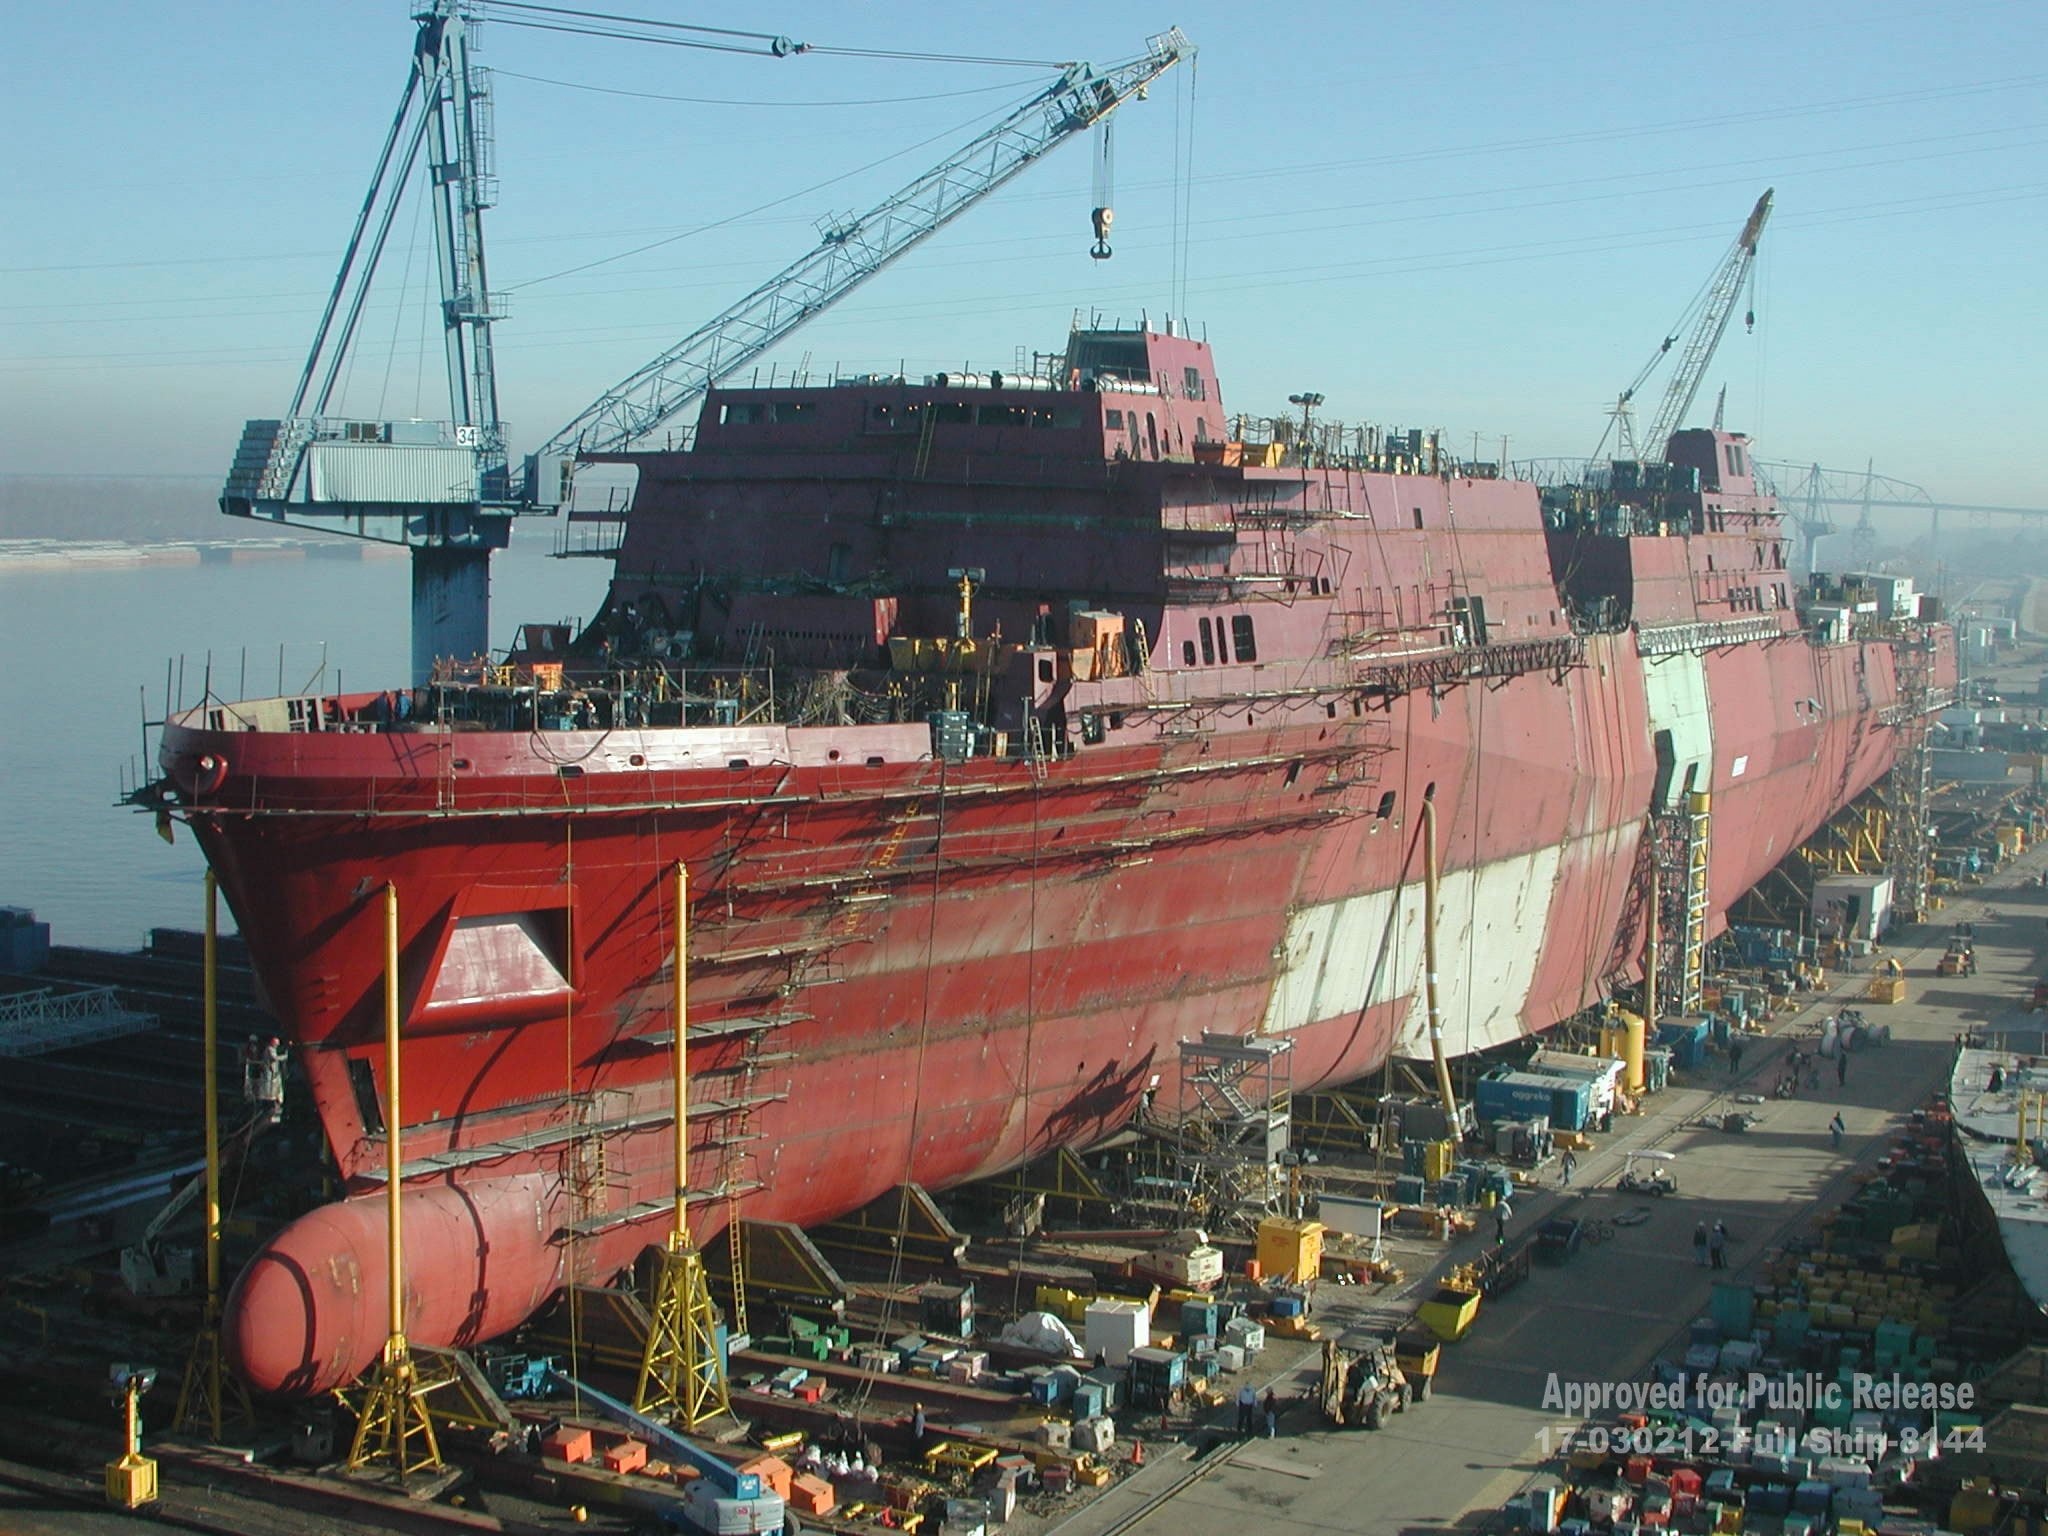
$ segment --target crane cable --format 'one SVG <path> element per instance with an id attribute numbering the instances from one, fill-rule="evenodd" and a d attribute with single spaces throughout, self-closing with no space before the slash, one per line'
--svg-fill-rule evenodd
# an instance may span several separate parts
<path id="1" fill-rule="evenodd" d="M 961 130 L 1015 110 L 1014 105 L 979 114 L 963 126 L 935 134 L 847 171 L 823 179 L 785 195 L 771 199 L 753 207 L 629 249 L 564 268 L 523 282 L 503 286 L 496 291 L 511 293 L 597 268 L 743 221 L 869 171 L 938 141 L 954 139 Z"/>
<path id="2" fill-rule="evenodd" d="M 1037 69 L 1064 69 L 1071 62 L 818 45 L 797 42 L 784 35 L 737 30 L 651 18 L 539 4 L 529 0 L 494 0 L 491 19 L 495 24 L 707 50 L 756 54 L 764 51 L 778 58 L 807 53 L 847 57 Z M 506 10 L 525 11 L 533 16 L 567 18 L 559 21 L 513 19 L 499 14 Z M 653 35 L 612 29 L 630 27 L 653 29 Z M 571 21 L 600 25 L 569 25 Z"/>
<path id="3" fill-rule="evenodd" d="M 1009 91 L 1015 88 L 1008 82 L 953 91 L 878 98 L 776 101 L 698 97 L 657 92 L 641 91 L 527 74 L 499 67 L 493 70 L 495 76 L 561 88 L 635 99 L 727 108 L 758 108 L 791 109 L 825 108 L 836 109 L 918 103 Z"/>

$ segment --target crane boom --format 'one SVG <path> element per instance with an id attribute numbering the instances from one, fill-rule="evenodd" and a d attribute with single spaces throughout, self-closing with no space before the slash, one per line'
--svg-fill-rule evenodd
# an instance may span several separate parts
<path id="1" fill-rule="evenodd" d="M 541 508 L 561 505 L 577 458 L 626 449 L 700 398 L 711 385 L 752 360 L 1076 133 L 1102 120 L 1195 50 L 1177 27 L 1150 39 L 1145 54 L 1097 73 L 1089 64 L 1070 64 L 1054 84 L 867 213 L 828 226 L 817 247 L 603 394 L 527 460 L 527 500 Z"/>
<path id="2" fill-rule="evenodd" d="M 1692 405 L 1732 314 L 1737 298 L 1753 264 L 1761 233 L 1772 207 L 1773 189 L 1767 189 L 1760 197 L 1732 247 L 1715 272 L 1685 348 L 1669 382 L 1644 445 L 1661 460 L 1671 437 Z"/>

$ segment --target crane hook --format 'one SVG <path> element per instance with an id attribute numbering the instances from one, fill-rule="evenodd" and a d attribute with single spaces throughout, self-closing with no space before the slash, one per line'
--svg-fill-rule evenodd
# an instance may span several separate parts
<path id="1" fill-rule="evenodd" d="M 1114 216 L 1112 207 L 1103 206 L 1093 208 L 1091 218 L 1096 239 L 1090 254 L 1096 260 L 1109 259 L 1113 254 L 1108 238 Z"/>

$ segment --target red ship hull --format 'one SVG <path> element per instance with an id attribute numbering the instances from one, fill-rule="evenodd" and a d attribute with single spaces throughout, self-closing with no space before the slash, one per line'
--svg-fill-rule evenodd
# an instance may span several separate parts
<path id="1" fill-rule="evenodd" d="M 789 997 L 824 996 L 771 1030 L 777 1062 L 750 1065 L 740 1036 L 697 1046 L 693 1097 L 706 1108 L 694 1158 L 707 1188 L 728 1160 L 715 1105 L 747 1097 L 762 1154 L 739 1208 L 750 1218 L 813 1222 L 845 1212 L 907 1180 L 941 1188 L 1102 1136 L 1126 1120 L 1149 1083 L 1176 1070 L 1176 1041 L 1210 1028 L 1239 1033 L 1287 1007 L 1297 1089 L 1359 1077 L 1383 1063 L 1416 1007 L 1421 934 L 1382 917 L 1384 977 L 1338 1007 L 1280 979 L 1292 914 L 1417 887 L 1416 797 L 1433 783 L 1446 833 L 1443 944 L 1487 954 L 1478 977 L 1445 972 L 1447 1035 L 1460 1053 L 1548 1027 L 1597 1000 L 1628 890 L 1655 769 L 1633 647 L 1601 643 L 1562 685 L 1545 676 L 1399 704 L 1385 721 L 1238 731 L 1228 737 L 1080 759 L 1040 779 L 1024 764 L 838 767 L 871 756 L 857 729 L 786 749 L 810 768 L 583 776 L 564 807 L 533 810 L 559 779 L 480 766 L 441 807 L 431 737 L 416 780 L 381 780 L 377 808 L 326 816 L 198 818 L 261 974 L 293 981 L 272 995 L 295 1039 L 344 1174 L 373 1177 L 383 1158 L 349 1074 L 381 1037 L 382 902 L 365 897 L 394 882 L 401 893 L 408 1162 L 560 1132 L 541 1146 L 422 1176 L 407 1197 L 414 1337 L 461 1344 L 516 1326 L 565 1280 L 608 1278 L 647 1244 L 667 1190 L 667 989 L 673 863 L 713 869 L 736 844 L 750 851 L 725 884 L 700 890 L 693 919 L 691 1009 L 701 1028 Z M 1794 644 L 1729 652 L 1709 665 L 1709 688 L 1744 700 L 1725 750 L 1750 765 L 1717 799 L 1711 878 L 1716 913 L 1889 767 L 1891 738 L 1859 712 L 1773 731 L 1807 697 L 1854 698 L 1859 668 L 1877 705 L 1891 700 L 1889 648 Z M 231 1339 L 244 1371 L 266 1390 L 319 1391 L 353 1378 L 381 1338 L 383 1204 L 375 1199 L 315 1213 L 243 1279 Z M 554 911 L 577 941 L 573 986 L 504 994 L 430 989 L 465 918 Z M 324 780 L 343 797 L 351 736 L 214 738 L 173 728 L 169 750 L 217 750 L 254 782 L 295 780 L 304 806 Z M 595 1199 L 563 1168 L 575 1116 L 645 1125 L 611 1133 L 604 1190 Z M 311 1286 L 317 1330 L 278 1330 Z M 763 744 L 726 732 L 709 746 L 720 759 Z M 1393 775 L 1355 771 L 1400 739 Z M 653 734 L 609 747 L 661 750 Z"/>
<path id="2" fill-rule="evenodd" d="M 791 419 L 825 447 L 757 453 L 715 396 L 694 453 L 648 457 L 609 612 L 643 610 L 633 643 L 658 647 L 644 612 L 690 618 L 696 647 L 734 645 L 772 618 L 828 684 L 845 684 L 822 650 L 934 632 L 947 617 L 946 576 L 1001 566 L 980 621 L 1018 635 L 1048 626 L 1033 589 L 1131 593 L 1129 652 L 1010 645 L 983 683 L 991 749 L 941 750 L 946 722 L 811 725 L 540 721 L 540 688 L 503 695 L 533 714 L 523 729 L 397 719 L 383 696 L 201 708 L 165 727 L 166 775 L 218 873 L 355 1197 L 294 1223 L 242 1274 L 225 1331 L 242 1374 L 265 1392 L 316 1393 L 351 1380 L 384 1339 L 383 888 L 399 892 L 408 1336 L 428 1345 L 471 1344 L 518 1325 L 564 1282 L 608 1280 L 662 1234 L 670 1208 L 673 871 L 688 868 L 692 1175 L 701 1241 L 732 1217 L 814 1223 L 910 1182 L 940 1189 L 1106 1136 L 1178 1073 L 1178 1042 L 1206 1031 L 1286 1037 L 1296 1091 L 1363 1077 L 1393 1054 L 1423 1054 L 1420 801 L 1433 794 L 1444 837 L 1437 923 L 1447 1044 L 1462 1054 L 1537 1033 L 1598 1002 L 1641 945 L 1636 879 L 1648 819 L 1685 786 L 1713 791 L 1708 922 L 1892 764 L 1895 640 L 1818 640 L 1796 627 L 1769 508 L 1742 482 L 1697 512 L 1698 530 L 1565 546 L 1532 485 L 1391 466 L 1271 472 L 1165 460 L 1177 440 L 1219 441 L 1221 406 L 1204 345 L 1147 334 L 1159 379 L 1188 377 L 1184 395 L 1139 394 L 1155 464 L 1129 465 L 1110 394 L 1034 395 L 990 418 L 978 456 L 861 437 L 864 422 L 897 431 L 899 389 L 816 391 Z M 814 568 L 888 566 L 910 599 L 780 596 L 757 519 L 818 542 Z M 961 685 L 898 668 L 889 698 Z M 1049 521 L 1097 531 L 1048 543 Z M 1003 459 L 1006 431 L 1039 457 Z M 1621 600 L 1634 625 L 1592 619 Z M 1072 464 L 1044 453 L 1074 435 Z"/>

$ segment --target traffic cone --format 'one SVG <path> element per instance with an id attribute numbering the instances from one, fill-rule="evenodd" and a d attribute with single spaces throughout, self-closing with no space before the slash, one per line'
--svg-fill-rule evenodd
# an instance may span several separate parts
<path id="1" fill-rule="evenodd" d="M 1133 1467 L 1142 1467 L 1144 1463 L 1144 1452 L 1142 1441 L 1133 1439 L 1130 1462 Z"/>

